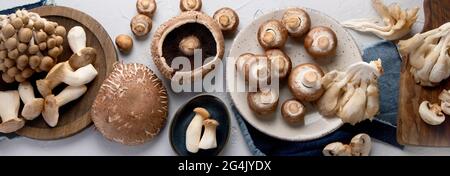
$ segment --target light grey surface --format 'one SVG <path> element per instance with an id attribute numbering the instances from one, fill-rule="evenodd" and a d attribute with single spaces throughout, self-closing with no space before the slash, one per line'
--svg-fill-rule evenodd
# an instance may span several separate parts
<path id="1" fill-rule="evenodd" d="M 171 148 L 168 138 L 170 120 L 177 108 L 195 94 L 176 94 L 170 93 L 170 107 L 169 122 L 159 136 L 151 142 L 141 146 L 133 147 L 124 146 L 108 141 L 92 127 L 72 137 L 55 141 L 40 141 L 24 138 L 20 138 L 12 140 L 5 140 L 0 142 L 0 155 L 175 155 Z M 273 10 L 296 6 L 303 6 L 322 11 L 335 18 L 339 21 L 355 18 L 368 18 L 377 17 L 376 13 L 372 8 L 369 0 L 262 0 L 204 0 L 203 11 L 211 15 L 218 9 L 226 6 L 236 9 L 241 19 L 241 28 L 249 23 L 256 17 Z M 134 0 L 95 0 L 55 0 L 57 5 L 62 5 L 78 9 L 92 16 L 101 23 L 112 38 L 122 33 L 130 34 L 129 21 L 136 13 Z M 152 32 L 149 37 L 144 40 L 135 40 L 135 45 L 130 55 L 120 55 L 120 59 L 127 63 L 136 62 L 146 64 L 162 78 L 151 61 L 150 49 L 151 36 L 158 26 L 171 17 L 179 14 L 178 0 L 156 0 L 158 7 L 154 20 Z M 374 143 L 372 155 L 450 155 L 450 148 L 438 148 L 406 147 L 403 151 L 379 142 Z M 234 118 L 232 118 L 232 126 L 231 137 L 228 144 L 221 155 L 250 155 Z M 361 49 L 381 40 L 375 37 L 351 31 Z M 422 6 L 422 0 L 408 0 L 406 1 L 397 1 L 403 7 Z M 1 0 L 0 5 L 2 9 L 18 2 L 14 0 Z M 423 21 L 423 11 L 421 11 L 420 18 L 414 28 L 415 32 L 420 31 Z M 225 101 L 229 102 L 226 93 L 214 93 Z M 226 39 L 226 52 L 230 47 L 233 39 Z M 389 3 L 395 1 L 385 0 Z M 166 80 L 166 86 L 170 86 Z"/>

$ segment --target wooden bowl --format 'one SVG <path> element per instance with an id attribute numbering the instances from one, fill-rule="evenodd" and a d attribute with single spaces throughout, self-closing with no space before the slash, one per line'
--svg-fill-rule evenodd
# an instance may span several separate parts
<path id="1" fill-rule="evenodd" d="M 118 60 L 113 43 L 105 30 L 96 20 L 84 13 L 68 7 L 52 6 L 45 6 L 30 10 L 52 21 L 54 21 L 63 26 L 69 31 L 73 26 L 82 26 L 86 32 L 87 38 L 87 46 L 97 49 L 97 58 L 94 65 L 98 72 L 98 75 L 95 80 L 88 84 L 88 91 L 80 98 L 60 108 L 60 114 L 59 121 L 56 127 L 50 127 L 46 124 L 41 116 L 32 121 L 27 121 L 24 128 L 15 133 L 30 138 L 44 140 L 51 140 L 58 139 L 74 135 L 90 125 L 92 121 L 89 115 L 90 108 L 103 81 L 112 70 L 112 64 Z M 59 58 L 58 62 L 62 62 L 66 60 L 73 54 L 68 44 L 67 38 L 65 38 L 64 45 L 64 53 Z M 35 80 L 44 78 L 46 73 L 34 75 L 29 81 L 34 85 L 36 97 L 41 95 L 36 91 Z M 12 85 L 5 85 L 3 82 L 0 86 L 0 90 L 10 89 L 11 90 L 17 89 L 17 83 Z M 59 93 L 66 85 L 59 85 L 54 91 L 55 94 Z"/>

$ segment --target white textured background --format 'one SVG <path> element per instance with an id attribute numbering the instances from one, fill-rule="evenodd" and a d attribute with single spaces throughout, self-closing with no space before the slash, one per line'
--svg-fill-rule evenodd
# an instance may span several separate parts
<path id="1" fill-rule="evenodd" d="M 13 140 L 5 140 L 0 142 L 0 155 L 175 155 L 171 148 L 168 138 L 170 121 L 177 108 L 195 94 L 176 94 L 170 93 L 170 111 L 168 124 L 158 137 L 147 144 L 135 147 L 128 147 L 108 141 L 91 127 L 72 137 L 55 141 L 40 141 L 24 138 L 17 138 Z M 226 6 L 235 9 L 241 18 L 240 28 L 244 27 L 257 17 L 273 10 L 296 6 L 303 6 L 319 10 L 326 13 L 340 21 L 356 18 L 378 17 L 376 13 L 372 8 L 369 0 L 204 0 L 202 10 L 211 15 L 218 9 Z M 122 33 L 131 34 L 129 26 L 130 19 L 137 13 L 135 9 L 135 0 L 55 0 L 56 4 L 71 7 L 87 13 L 100 22 L 112 38 Z M 135 40 L 133 51 L 128 55 L 119 55 L 120 59 L 127 63 L 136 62 L 145 64 L 157 72 L 151 60 L 150 49 L 151 36 L 158 26 L 170 18 L 179 14 L 178 0 L 156 0 L 158 8 L 154 20 L 152 32 L 146 40 Z M 377 141 L 373 146 L 372 155 L 450 155 L 450 148 L 438 148 L 406 147 L 403 151 Z M 236 120 L 232 117 L 232 128 L 230 140 L 221 155 L 251 155 L 237 125 Z M 354 32 L 351 32 L 361 49 L 381 40 L 375 37 Z M 388 3 L 395 2 L 400 3 L 402 7 L 422 6 L 422 0 L 384 0 Z M 0 9 L 6 8 L 29 0 L 0 0 Z M 420 31 L 424 22 L 423 11 L 421 11 L 419 20 L 414 28 L 414 32 Z M 232 39 L 226 39 L 226 54 L 232 43 Z M 216 94 L 225 101 L 229 101 L 225 93 Z"/>

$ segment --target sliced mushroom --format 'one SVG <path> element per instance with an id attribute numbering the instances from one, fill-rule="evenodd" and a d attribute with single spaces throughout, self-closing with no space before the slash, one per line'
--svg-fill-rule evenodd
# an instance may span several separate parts
<path id="1" fill-rule="evenodd" d="M 300 8 L 289 8 L 284 14 L 282 18 L 282 22 L 284 26 L 287 30 L 290 36 L 297 38 L 302 37 L 310 30 L 311 26 L 311 21 L 310 17 L 306 11 Z"/>
<path id="2" fill-rule="evenodd" d="M 265 115 L 271 113 L 275 111 L 279 101 L 279 96 L 278 92 L 274 89 L 268 88 L 264 88 L 257 92 L 249 92 L 247 96 L 247 97 L 248 104 L 251 110 L 257 114 L 261 115 Z"/>
<path id="3" fill-rule="evenodd" d="M 351 148 L 349 145 L 345 145 L 340 142 L 333 142 L 335 143 L 328 144 L 323 150 L 323 155 L 326 156 L 351 156 Z"/>
<path id="4" fill-rule="evenodd" d="M 419 109 L 419 114 L 422 120 L 426 123 L 430 125 L 438 125 L 442 124 L 445 120 L 445 115 L 443 114 L 441 109 L 439 105 L 437 104 L 431 104 L 427 101 L 424 101 L 420 104 Z"/>
<path id="5" fill-rule="evenodd" d="M 290 58 L 286 53 L 279 49 L 269 49 L 271 50 L 267 50 L 265 53 L 267 57 L 270 61 L 270 65 L 272 73 L 272 74 L 280 79 L 283 79 L 289 76 L 290 73 L 292 68 L 292 63 Z"/>
<path id="6" fill-rule="evenodd" d="M 157 8 L 157 6 L 155 0 L 137 0 L 136 5 L 136 6 L 138 13 L 152 17 L 155 12 Z"/>
<path id="7" fill-rule="evenodd" d="M 288 32 L 287 30 L 280 21 L 276 20 L 271 20 L 264 22 L 259 28 L 257 37 L 260 44 L 264 49 L 279 48 L 283 48 L 287 40 L 288 36 Z"/>
<path id="8" fill-rule="evenodd" d="M 288 83 L 289 88 L 291 92 L 298 100 L 305 101 L 315 101 L 321 97 L 324 92 L 322 85 L 321 80 L 324 74 L 320 66 L 310 63 L 305 64 L 301 64 L 295 67 L 292 72 L 289 76 Z"/>
<path id="9" fill-rule="evenodd" d="M 152 22 L 151 18 L 145 15 L 139 14 L 132 18 L 130 25 L 132 31 L 135 36 L 140 37 L 146 36 L 149 33 L 152 28 Z"/>
<path id="10" fill-rule="evenodd" d="M 239 24 L 239 17 L 236 12 L 232 9 L 227 7 L 217 10 L 214 14 L 213 17 L 215 20 L 219 25 L 223 33 L 226 34 L 234 33 L 236 30 Z"/>
<path id="11" fill-rule="evenodd" d="M 281 107 L 281 112 L 284 120 L 290 124 L 297 124 L 303 122 L 305 114 L 306 114 L 306 107 L 300 102 L 296 100 L 292 99 L 293 100 L 288 100 L 283 103 Z"/>
<path id="12" fill-rule="evenodd" d="M 370 136 L 366 134 L 362 133 L 357 135 L 352 138 L 350 144 L 352 156 L 369 156 L 371 150 L 372 144 Z"/>
<path id="13" fill-rule="evenodd" d="M 181 11 L 200 11 L 202 7 L 202 1 L 200 0 L 180 0 L 180 6 L 179 4 Z"/>
<path id="14" fill-rule="evenodd" d="M 439 96 L 439 100 L 441 100 L 441 108 L 444 114 L 445 113 L 446 115 L 450 115 L 450 91 L 444 89 Z"/>
<path id="15" fill-rule="evenodd" d="M 311 29 L 306 36 L 304 42 L 304 46 L 309 55 L 310 55 L 315 58 L 325 58 L 333 56 L 336 54 L 336 50 L 338 42 L 336 35 L 334 31 L 327 27 L 322 26 L 318 26 Z"/>

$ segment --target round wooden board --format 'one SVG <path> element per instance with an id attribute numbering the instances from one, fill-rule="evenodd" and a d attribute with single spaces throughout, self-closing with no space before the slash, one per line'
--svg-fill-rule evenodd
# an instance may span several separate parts
<path id="1" fill-rule="evenodd" d="M 95 80 L 88 84 L 88 91 L 81 98 L 66 105 L 60 108 L 60 114 L 59 121 L 56 127 L 52 128 L 45 123 L 42 117 L 39 117 L 32 121 L 28 121 L 25 126 L 25 127 L 18 131 L 17 134 L 30 138 L 42 140 L 53 140 L 68 137 L 81 131 L 90 125 L 92 121 L 89 112 L 92 104 L 103 81 L 112 70 L 112 66 L 118 59 L 113 42 L 103 27 L 94 19 L 88 15 L 72 8 L 57 6 L 45 6 L 30 10 L 39 14 L 49 20 L 54 21 L 63 26 L 69 31 L 73 26 L 82 26 L 86 32 L 87 38 L 87 46 L 95 48 L 97 51 L 97 58 L 94 65 L 98 72 L 98 76 Z M 64 46 L 64 52 L 62 56 L 60 56 L 58 62 L 61 62 L 66 60 L 73 54 L 68 44 L 67 38 L 65 39 Z M 53 92 L 56 94 L 65 86 L 60 86 Z M 35 80 L 31 79 L 30 82 L 34 85 Z M 39 93 L 36 94 L 38 97 Z"/>

